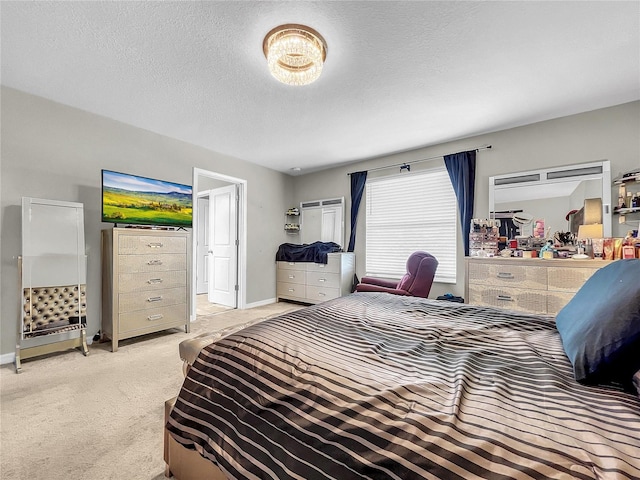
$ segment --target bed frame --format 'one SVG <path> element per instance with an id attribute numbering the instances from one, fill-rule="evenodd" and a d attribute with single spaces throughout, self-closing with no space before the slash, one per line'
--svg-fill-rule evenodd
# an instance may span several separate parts
<path id="1" fill-rule="evenodd" d="M 164 427 L 164 447 L 165 477 L 169 478 L 172 477 L 178 480 L 228 480 L 225 474 L 214 464 L 203 457 L 196 451 L 185 448 L 173 439 Z M 176 399 L 176 397 L 165 401 L 164 420 L 165 426 Z"/>

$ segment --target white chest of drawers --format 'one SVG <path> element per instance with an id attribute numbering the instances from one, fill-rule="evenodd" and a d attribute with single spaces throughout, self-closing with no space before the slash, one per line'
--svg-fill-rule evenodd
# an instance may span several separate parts
<path id="1" fill-rule="evenodd" d="M 593 273 L 610 262 L 599 260 L 496 258 L 488 258 L 466 257 L 466 268 L 465 298 L 468 303 L 477 305 L 494 306 L 522 311 L 553 315 L 557 314 L 568 302 Z"/>
<path id="2" fill-rule="evenodd" d="M 355 272 L 355 255 L 351 253 L 329 253 L 327 264 L 322 264 L 306 262 L 292 262 L 278 261 L 276 273 L 277 277 L 277 298 L 297 301 L 313 304 L 350 294 L 352 283 Z"/>
<path id="3" fill-rule="evenodd" d="M 172 328 L 183 327 L 189 333 L 190 251 L 190 233 L 186 231 L 174 231 L 116 228 L 102 231 L 102 339 L 109 338 L 112 342 L 112 351 L 117 351 L 120 340 Z"/>

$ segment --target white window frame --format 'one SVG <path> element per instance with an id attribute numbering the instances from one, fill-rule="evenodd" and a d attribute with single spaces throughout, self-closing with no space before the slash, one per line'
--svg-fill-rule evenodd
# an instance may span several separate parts
<path id="1" fill-rule="evenodd" d="M 366 275 L 390 278 L 401 278 L 406 272 L 406 261 L 410 254 L 420 249 L 435 256 L 439 263 L 434 282 L 456 284 L 457 260 L 457 237 L 459 229 L 457 211 L 457 200 L 446 168 L 443 166 L 434 168 L 396 175 L 367 179 L 365 192 L 366 232 Z"/>

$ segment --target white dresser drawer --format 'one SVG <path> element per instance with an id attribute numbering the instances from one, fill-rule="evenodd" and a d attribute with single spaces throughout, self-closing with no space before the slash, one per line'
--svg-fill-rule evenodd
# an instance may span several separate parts
<path id="1" fill-rule="evenodd" d="M 341 257 L 338 255 L 333 255 L 329 254 L 327 264 L 315 263 L 307 263 L 307 268 L 306 268 L 308 272 L 319 272 L 340 273 L 341 269 Z"/>
<path id="2" fill-rule="evenodd" d="M 339 288 L 340 286 L 340 275 L 337 273 L 325 272 L 311 271 L 307 271 L 307 285 L 312 286 Z"/>
<path id="3" fill-rule="evenodd" d="M 277 282 L 277 295 L 284 297 L 293 297 L 301 299 L 304 299 L 306 295 L 306 286 L 303 284 L 298 284 L 283 282 Z"/>
<path id="4" fill-rule="evenodd" d="M 181 271 L 150 272 L 119 274 L 118 288 L 121 293 L 133 292 L 154 291 L 171 288 L 180 287 L 186 287 L 187 283 L 187 273 L 185 269 Z"/>
<path id="5" fill-rule="evenodd" d="M 568 304 L 575 294 L 575 292 L 567 292 L 549 291 L 547 298 L 547 313 L 552 315 L 556 315 L 566 304 Z"/>
<path id="6" fill-rule="evenodd" d="M 277 269 L 276 275 L 277 279 L 277 282 L 291 283 L 298 284 L 305 284 L 306 280 L 306 272 L 303 270 L 297 270 L 282 268 L 284 269 Z"/>
<path id="7" fill-rule="evenodd" d="M 119 312 L 120 314 L 137 310 L 151 309 L 169 305 L 173 305 L 186 303 L 187 297 L 186 287 L 177 288 L 167 289 L 156 291 L 121 293 L 119 296 Z"/>
<path id="8" fill-rule="evenodd" d="M 121 235 L 118 247 L 118 254 L 147 254 L 151 253 L 160 254 L 174 254 L 187 252 L 187 237 L 176 237 L 143 235 Z"/>
<path id="9" fill-rule="evenodd" d="M 547 294 L 546 290 L 532 290 L 509 287 L 497 287 L 485 285 L 469 284 L 469 303 L 477 305 L 498 307 L 507 309 L 547 314 Z"/>
<path id="10" fill-rule="evenodd" d="M 487 264 L 471 263 L 469 266 L 469 283 L 486 285 L 524 288 L 531 289 L 539 289 L 546 290 L 547 286 L 547 275 L 545 267 L 527 266 L 503 264 L 498 263 L 494 264 Z"/>
<path id="11" fill-rule="evenodd" d="M 310 299 L 320 302 L 340 297 L 340 288 L 332 288 L 312 286 L 307 286 L 306 296 Z"/>
<path id="12" fill-rule="evenodd" d="M 307 264 L 303 262 L 294 262 L 278 261 L 277 264 L 277 269 L 298 270 L 306 270 L 306 266 Z"/>
<path id="13" fill-rule="evenodd" d="M 466 257 L 466 274 L 465 293 L 468 303 L 480 305 L 494 306 L 516 310 L 555 315 L 565 306 L 588 279 L 598 270 L 612 262 L 600 260 L 556 259 L 490 258 Z"/>
<path id="14" fill-rule="evenodd" d="M 571 269 L 565 268 L 550 267 L 547 269 L 548 281 L 548 288 L 553 291 L 574 293 L 578 291 L 582 286 L 599 268 L 575 268 Z"/>
<path id="15" fill-rule="evenodd" d="M 187 316 L 187 304 L 180 304 L 165 307 L 161 307 L 120 314 L 120 320 L 119 331 L 123 337 L 129 336 L 127 334 L 141 330 L 146 330 L 157 331 L 167 324 L 169 328 L 178 324 Z"/>
<path id="16" fill-rule="evenodd" d="M 170 255 L 160 254 L 145 254 L 143 255 L 118 255 L 118 268 L 120 273 L 154 272 L 174 270 L 187 270 L 187 254 L 181 254 Z"/>
<path id="17" fill-rule="evenodd" d="M 278 299 L 287 299 L 314 304 L 349 294 L 352 287 L 355 270 L 355 255 L 351 252 L 343 252 L 339 253 L 331 253 L 327 255 L 328 264 L 323 264 L 308 262 L 292 262 L 278 261 L 276 271 L 276 295 Z"/>

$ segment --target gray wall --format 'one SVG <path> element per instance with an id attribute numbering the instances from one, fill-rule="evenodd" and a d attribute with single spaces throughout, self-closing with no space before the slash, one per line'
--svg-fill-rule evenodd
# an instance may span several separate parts
<path id="1" fill-rule="evenodd" d="M 349 234 L 350 188 L 348 172 L 427 158 L 490 144 L 493 149 L 478 152 L 475 217 L 486 217 L 488 213 L 488 178 L 492 175 L 606 159 L 611 160 L 612 176 L 640 166 L 640 101 L 632 103 L 383 157 L 296 177 L 292 177 L 246 162 L 11 89 L 2 87 L 2 113 L 0 241 L 1 253 L 0 355 L 13 353 L 19 312 L 18 274 L 16 257 L 20 254 L 20 197 L 27 196 L 81 202 L 85 205 L 85 230 L 89 267 L 88 271 L 89 335 L 93 335 L 100 327 L 100 230 L 111 226 L 100 222 L 100 170 L 104 168 L 190 184 L 192 180 L 192 168 L 196 167 L 247 180 L 248 197 L 247 304 L 261 302 L 275 297 L 275 252 L 280 243 L 291 241 L 282 228 L 285 210 L 305 200 L 345 196 L 346 200 L 346 238 Z M 447 292 L 463 295 L 464 267 L 461 239 L 453 246 L 458 252 L 458 285 L 435 284 L 431 297 Z M 356 252 L 358 276 L 364 275 L 365 221 L 360 217 Z M 613 220 L 613 234 L 621 237 L 630 227 Z M 411 171 L 443 163 L 440 159 L 413 166 Z M 612 188 L 612 198 L 617 200 L 617 193 Z"/>
<path id="2" fill-rule="evenodd" d="M 477 162 L 474 218 L 488 218 L 488 185 L 490 176 L 521 171 L 602 160 L 610 160 L 612 179 L 620 173 L 640 167 L 640 101 L 520 127 L 374 159 L 305 175 L 296 178 L 294 203 L 310 199 L 346 196 L 347 225 L 350 223 L 350 185 L 347 173 L 422 159 L 471 149 L 490 143 L 494 148 L 478 152 Z M 464 265 L 461 236 L 453 246 L 458 253 L 457 272 L 457 284 L 433 284 L 430 298 L 449 292 L 462 296 L 464 292 Z M 356 268 L 359 278 L 365 274 L 365 236 L 364 197 L 357 228 L 356 253 Z M 613 236 L 623 236 L 630 229 L 631 225 L 618 225 L 617 217 L 613 217 Z M 444 164 L 442 159 L 412 165 L 412 171 Z M 612 203 L 617 201 L 617 189 L 612 187 Z M 371 173 L 371 175 L 389 174 L 392 170 Z M 347 226 L 347 239 L 351 228 Z M 634 228 L 639 226 L 635 221 Z"/>
<path id="3" fill-rule="evenodd" d="M 248 304 L 275 298 L 275 253 L 279 244 L 288 240 L 283 230 L 283 213 L 292 201 L 293 177 L 234 158 L 220 154 L 15 90 L 2 86 L 1 167 L 1 291 L 0 354 L 7 355 L 14 352 L 20 304 L 18 282 L 17 257 L 21 252 L 21 196 L 81 202 L 85 209 L 85 234 L 88 259 L 88 336 L 92 336 L 100 329 L 100 231 L 112 225 L 101 223 L 101 168 L 108 169 L 188 184 L 192 184 L 192 168 L 196 167 L 247 180 L 248 202 L 247 290 L 246 299 Z"/>

